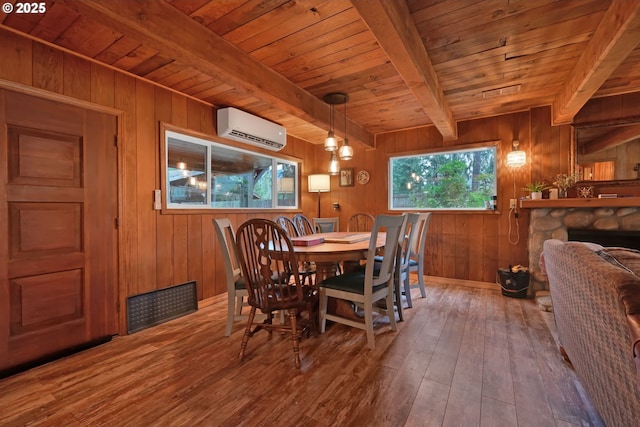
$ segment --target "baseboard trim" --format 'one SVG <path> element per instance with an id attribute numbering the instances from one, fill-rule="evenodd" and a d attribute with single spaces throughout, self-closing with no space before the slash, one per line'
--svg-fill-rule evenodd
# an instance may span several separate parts
<path id="1" fill-rule="evenodd" d="M 447 285 L 451 285 L 462 286 L 481 289 L 495 290 L 497 291 L 501 289 L 496 283 L 490 282 L 486 282 L 467 280 L 434 276 L 430 276 L 426 275 L 425 278 L 425 283 L 429 282 L 438 284 Z M 417 281 L 417 274 L 416 279 Z"/>

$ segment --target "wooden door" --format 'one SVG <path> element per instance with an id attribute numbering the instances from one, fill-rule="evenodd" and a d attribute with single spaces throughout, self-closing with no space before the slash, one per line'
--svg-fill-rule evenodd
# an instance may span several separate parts
<path id="1" fill-rule="evenodd" d="M 0 371 L 31 363 L 117 334 L 117 325 L 117 148 L 114 143 L 117 132 L 117 117 L 10 91 L 0 90 L 0 237 L 0 281 Z"/>

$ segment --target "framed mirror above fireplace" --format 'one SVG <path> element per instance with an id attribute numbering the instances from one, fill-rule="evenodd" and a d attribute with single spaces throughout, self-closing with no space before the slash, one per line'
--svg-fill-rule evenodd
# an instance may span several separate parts
<path id="1" fill-rule="evenodd" d="M 640 120 L 623 119 L 623 120 L 585 124 L 574 126 L 575 170 L 586 181 L 603 181 L 636 180 L 640 179 Z"/>

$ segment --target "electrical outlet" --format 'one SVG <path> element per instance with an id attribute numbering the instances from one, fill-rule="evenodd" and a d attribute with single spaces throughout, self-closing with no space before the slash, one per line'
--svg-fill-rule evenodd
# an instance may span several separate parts
<path id="1" fill-rule="evenodd" d="M 510 209 L 516 209 L 517 207 L 517 199 L 510 199 Z"/>

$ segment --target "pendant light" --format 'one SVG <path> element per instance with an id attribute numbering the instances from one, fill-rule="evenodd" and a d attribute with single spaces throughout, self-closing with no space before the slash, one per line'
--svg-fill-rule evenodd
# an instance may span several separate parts
<path id="1" fill-rule="evenodd" d="M 339 156 L 341 160 L 351 160 L 353 157 L 353 148 L 349 144 L 347 134 L 347 106 L 348 96 L 346 96 L 344 106 L 344 140 L 342 145 L 339 150 Z"/>
<path id="2" fill-rule="evenodd" d="M 338 150 L 338 143 L 334 131 L 334 125 L 335 105 L 346 104 L 348 98 L 348 94 L 336 92 L 327 94 L 323 98 L 326 103 L 330 105 L 330 129 L 328 133 L 327 137 L 324 142 L 324 150 L 332 152 Z"/>
<path id="3" fill-rule="evenodd" d="M 326 138 L 324 142 L 324 150 L 334 152 L 337 148 L 337 141 L 335 137 L 334 130 L 334 104 L 330 104 L 330 129 Z M 326 101 L 326 96 L 325 99 Z"/>
<path id="4" fill-rule="evenodd" d="M 339 171 L 339 163 L 336 155 L 336 151 L 332 151 L 331 154 L 331 159 L 329 165 L 328 171 L 330 175 L 338 175 Z"/>

